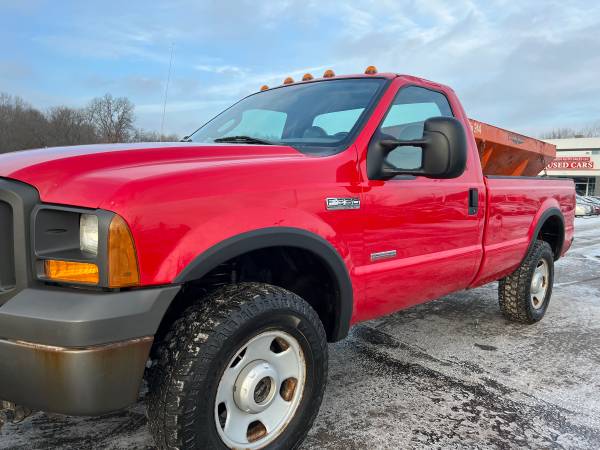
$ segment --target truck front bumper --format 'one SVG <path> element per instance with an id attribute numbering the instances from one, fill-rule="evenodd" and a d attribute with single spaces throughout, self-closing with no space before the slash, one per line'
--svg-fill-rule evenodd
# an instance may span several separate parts
<path id="1" fill-rule="evenodd" d="M 135 290 L 120 292 L 92 292 L 80 290 L 54 288 L 24 289 L 0 307 L 0 399 L 10 401 L 33 409 L 72 415 L 97 415 L 121 409 L 136 401 L 154 335 L 167 308 L 179 290 L 179 285 L 160 288 Z"/>
<path id="2" fill-rule="evenodd" d="M 96 415 L 120 409 L 129 405 L 136 401 L 147 358 L 153 341 L 152 336 L 117 343 L 79 349 L 56 347 L 18 341 L 0 340 L 0 360 L 2 364 L 0 371 L 0 397 L 29 408 L 74 415 Z"/>

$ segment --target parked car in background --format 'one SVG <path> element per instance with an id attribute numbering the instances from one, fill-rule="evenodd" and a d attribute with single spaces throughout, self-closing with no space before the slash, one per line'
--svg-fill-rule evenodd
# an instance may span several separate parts
<path id="1" fill-rule="evenodd" d="M 596 197 L 592 196 L 585 196 L 584 198 L 589 202 L 596 205 L 600 206 L 600 199 Z"/>
<path id="2" fill-rule="evenodd" d="M 598 202 L 592 200 L 588 197 L 586 197 L 587 203 L 592 209 L 592 214 L 595 215 L 600 215 L 600 203 L 596 203 Z"/>
<path id="3" fill-rule="evenodd" d="M 593 215 L 600 215 L 600 202 L 591 197 L 577 195 L 576 198 L 576 203 L 580 203 L 584 205 L 587 205 L 590 209 L 590 214 Z"/>
<path id="4" fill-rule="evenodd" d="M 593 210 L 591 206 L 585 203 L 577 201 L 576 206 L 575 215 L 576 217 L 591 216 Z"/>

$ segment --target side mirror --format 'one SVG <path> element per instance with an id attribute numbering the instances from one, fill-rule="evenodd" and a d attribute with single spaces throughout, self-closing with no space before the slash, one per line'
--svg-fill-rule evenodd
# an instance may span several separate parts
<path id="1" fill-rule="evenodd" d="M 369 179 L 376 180 L 383 180 L 391 178 L 397 175 L 412 175 L 443 179 L 459 177 L 465 171 L 467 156 L 467 143 L 464 128 L 461 122 L 451 117 L 434 117 L 425 121 L 422 139 L 412 140 L 397 140 L 381 134 L 375 135 L 370 144 L 367 160 L 367 170 Z M 407 168 L 397 167 L 386 160 L 392 150 L 403 151 L 400 147 L 421 147 L 421 166 Z"/>

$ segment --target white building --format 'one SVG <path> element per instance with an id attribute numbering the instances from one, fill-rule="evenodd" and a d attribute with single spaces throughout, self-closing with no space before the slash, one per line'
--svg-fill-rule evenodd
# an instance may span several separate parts
<path id="1" fill-rule="evenodd" d="M 557 146 L 557 157 L 546 169 L 548 175 L 558 177 L 572 178 L 575 181 L 577 193 L 581 195 L 593 195 L 600 196 L 600 138 L 569 138 L 567 139 L 551 139 L 545 141 Z"/>

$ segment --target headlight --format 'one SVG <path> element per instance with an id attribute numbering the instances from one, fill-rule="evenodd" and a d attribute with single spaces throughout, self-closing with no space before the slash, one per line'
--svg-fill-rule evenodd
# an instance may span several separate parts
<path id="1" fill-rule="evenodd" d="M 127 224 L 123 218 L 112 212 L 101 210 L 92 211 L 75 208 L 42 205 L 34 211 L 34 242 L 37 276 L 42 280 L 73 284 L 92 285 L 102 287 L 119 288 L 139 285 L 140 279 L 134 240 Z"/>
<path id="2" fill-rule="evenodd" d="M 80 219 L 80 249 L 84 252 L 88 252 L 96 256 L 98 255 L 98 243 L 99 239 L 98 222 L 98 216 L 89 214 L 81 214 Z"/>

